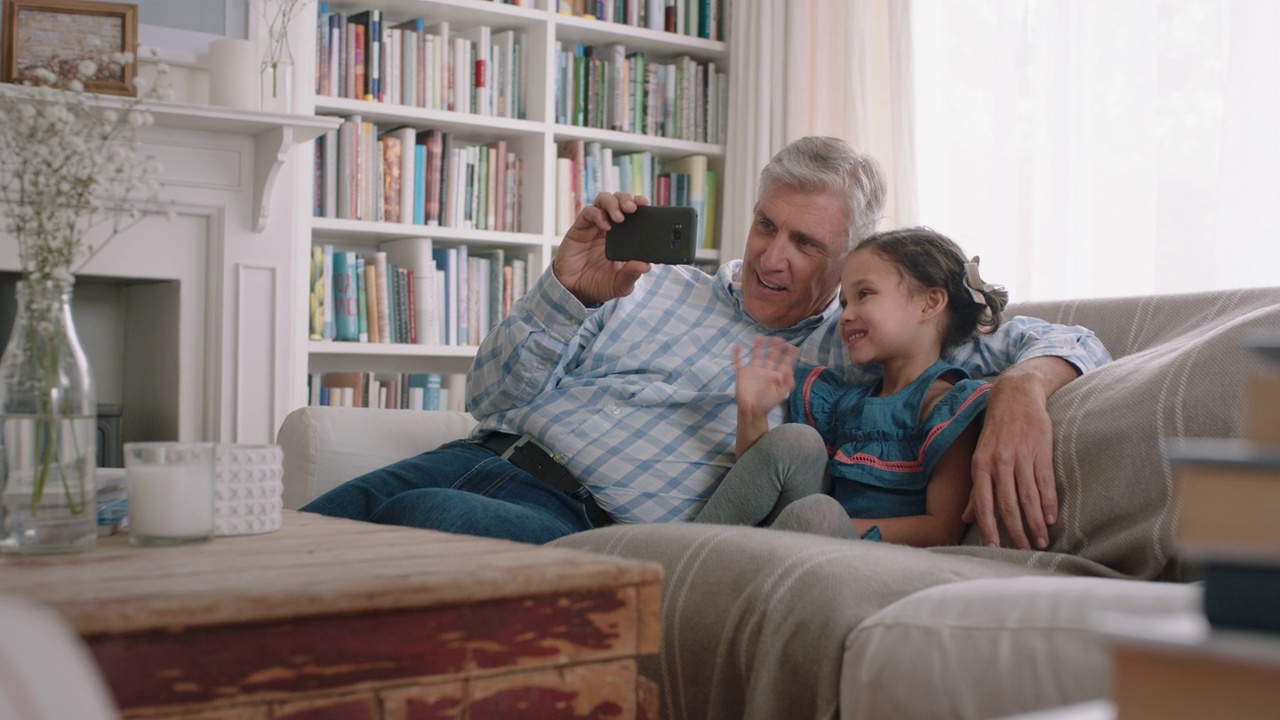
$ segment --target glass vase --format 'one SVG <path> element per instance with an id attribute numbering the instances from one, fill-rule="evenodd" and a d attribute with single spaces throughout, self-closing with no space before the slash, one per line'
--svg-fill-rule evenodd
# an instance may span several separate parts
<path id="1" fill-rule="evenodd" d="M 76 552 L 92 549 L 97 539 L 95 466 L 96 462 L 96 420 L 91 371 L 76 334 L 71 312 L 73 282 L 63 280 L 22 280 L 16 286 L 17 311 L 11 335 L 0 359 L 0 450 L 0 552 L 31 554 Z"/>
<path id="2" fill-rule="evenodd" d="M 268 60 L 263 62 L 261 70 L 261 109 L 266 112 L 285 113 L 292 113 L 293 77 L 293 63 L 289 58 L 272 61 Z"/>

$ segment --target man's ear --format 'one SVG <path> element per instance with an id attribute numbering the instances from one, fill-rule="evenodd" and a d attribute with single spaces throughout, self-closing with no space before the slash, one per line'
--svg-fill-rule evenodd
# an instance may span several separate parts
<path id="1" fill-rule="evenodd" d="M 922 319 L 927 320 L 937 317 L 948 306 L 948 293 L 943 289 L 939 287 L 933 287 L 925 290 L 921 297 L 922 303 L 921 307 Z"/>

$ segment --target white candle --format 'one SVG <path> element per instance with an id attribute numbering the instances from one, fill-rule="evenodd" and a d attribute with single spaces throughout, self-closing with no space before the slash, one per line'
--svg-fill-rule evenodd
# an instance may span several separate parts
<path id="1" fill-rule="evenodd" d="M 128 497 L 128 514 L 131 533 L 148 538 L 194 538 L 211 536 L 214 524 L 214 506 L 211 468 L 206 466 L 162 465 L 133 465 L 127 469 Z"/>
<path id="2" fill-rule="evenodd" d="M 259 62 L 256 43 L 248 40 L 234 39 L 222 39 L 210 43 L 208 55 L 209 104 L 241 109 L 259 110 Z"/>

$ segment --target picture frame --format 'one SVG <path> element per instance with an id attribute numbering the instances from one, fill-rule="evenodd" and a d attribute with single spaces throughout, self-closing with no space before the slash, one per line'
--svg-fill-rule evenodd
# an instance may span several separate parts
<path id="1" fill-rule="evenodd" d="M 133 4 L 76 0 L 3 0 L 3 37 L 0 46 L 0 82 L 21 83 L 30 78 L 30 72 L 37 68 L 48 68 L 61 78 L 71 79 L 81 61 L 91 60 L 98 64 L 98 72 L 84 84 L 87 91 L 135 97 L 137 18 L 137 6 Z M 119 52 L 130 52 L 136 56 L 130 63 L 104 63 L 101 59 Z"/>

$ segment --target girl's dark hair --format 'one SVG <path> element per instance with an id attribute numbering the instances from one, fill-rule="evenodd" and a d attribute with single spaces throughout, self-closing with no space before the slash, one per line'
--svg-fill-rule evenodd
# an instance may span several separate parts
<path id="1" fill-rule="evenodd" d="M 1001 286 L 976 287 L 986 302 L 977 303 L 965 282 L 967 261 L 961 249 L 954 241 L 928 227 L 913 227 L 875 233 L 857 244 L 853 250 L 871 249 L 898 267 L 904 278 L 915 284 L 918 289 L 941 288 L 947 292 L 950 322 L 943 339 L 943 351 L 949 350 L 981 333 L 991 333 L 1000 326 L 1002 312 L 1008 302 L 1008 294 Z"/>

